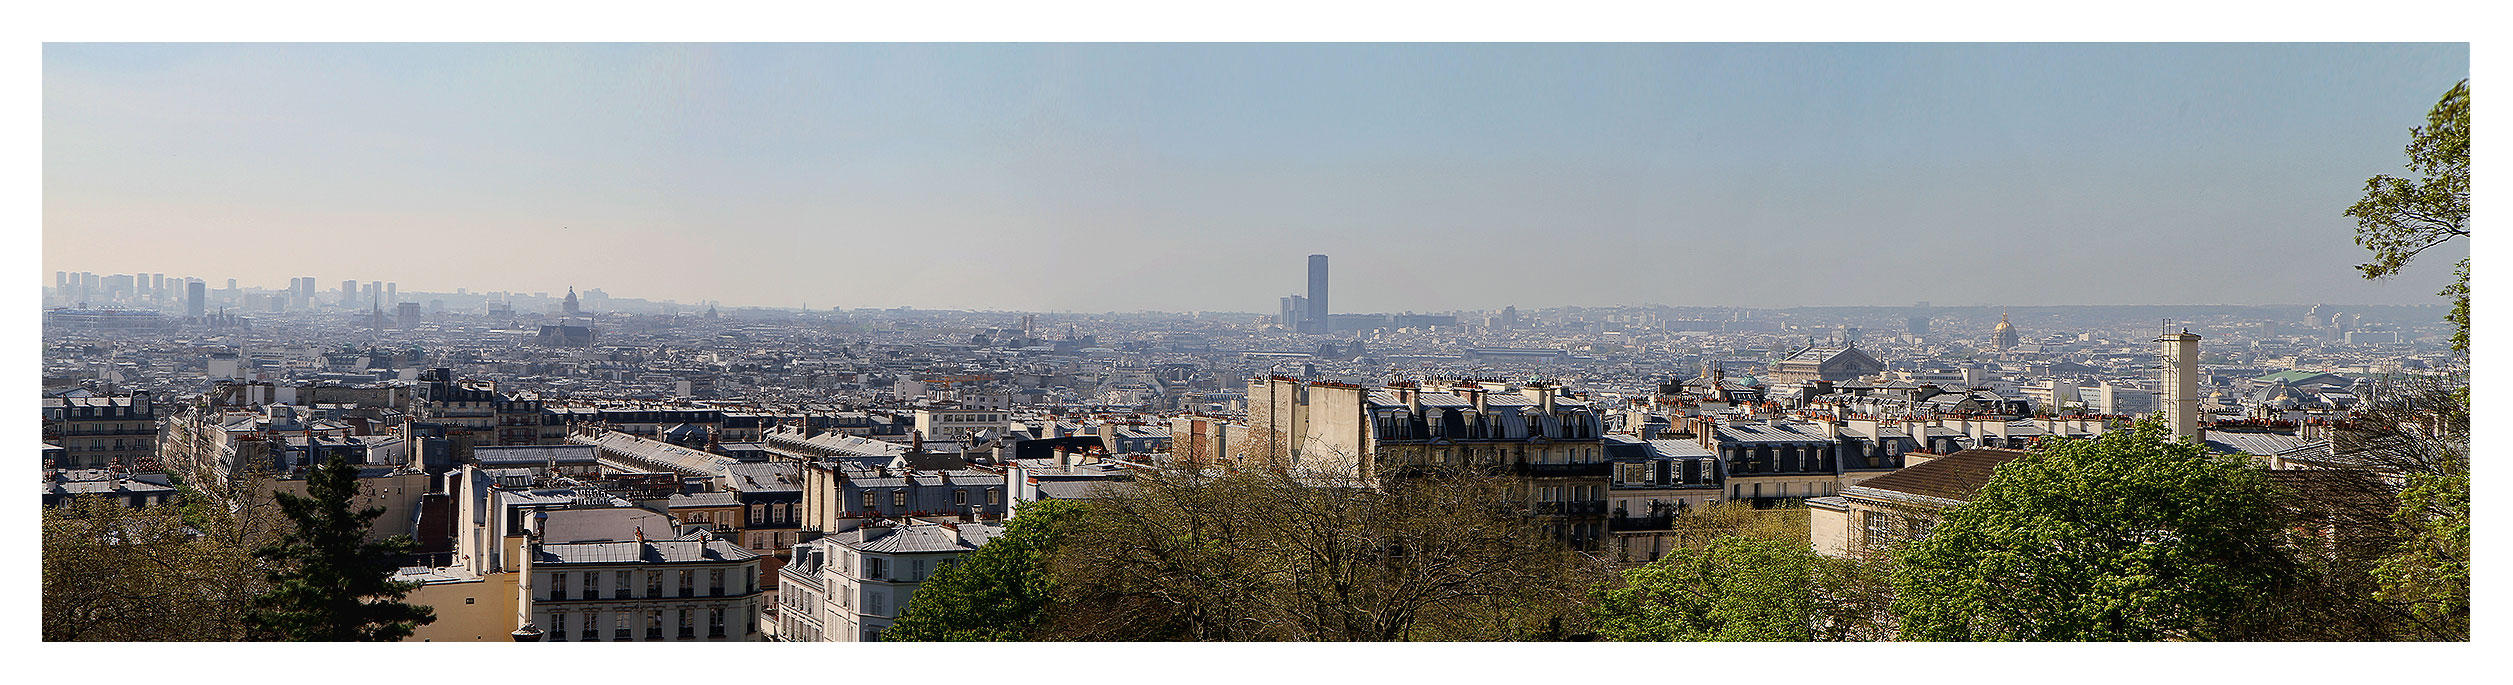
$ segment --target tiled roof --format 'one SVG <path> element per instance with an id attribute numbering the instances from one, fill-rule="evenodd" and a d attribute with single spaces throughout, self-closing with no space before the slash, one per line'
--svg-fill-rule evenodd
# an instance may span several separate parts
<path id="1" fill-rule="evenodd" d="M 566 445 L 503 446 L 481 446 L 473 448 L 474 460 L 484 467 L 541 465 L 552 461 L 562 464 L 589 464 L 596 461 L 596 449 L 591 445 L 572 444 Z"/>
<path id="2" fill-rule="evenodd" d="M 536 563 L 661 563 L 748 560 L 760 555 L 726 541 L 713 539 L 661 540 L 613 542 L 549 544 L 542 547 Z"/>
<path id="3" fill-rule="evenodd" d="M 673 494 L 668 501 L 668 506 L 673 508 L 688 507 L 708 507 L 739 506 L 740 502 L 736 495 L 730 492 L 715 491 L 687 494 Z"/>
<path id="4" fill-rule="evenodd" d="M 1996 466 L 2030 453 L 2019 450 L 1981 448 L 1965 450 L 1910 466 L 1861 482 L 1857 487 L 1966 502 L 1990 477 Z"/>
<path id="5" fill-rule="evenodd" d="M 957 532 L 940 525 L 915 525 L 899 527 L 866 527 L 838 534 L 836 538 L 839 543 L 860 551 L 892 554 L 905 553 L 956 552 L 973 550 L 1001 533 L 1003 528 L 997 525 L 974 523 L 956 524 Z"/>
<path id="6" fill-rule="evenodd" d="M 2235 454 L 2258 455 L 2273 455 L 2295 450 L 2308 442 L 2296 435 L 2271 433 L 2242 433 L 2211 431 L 2207 433 L 2206 445 L 2215 451 Z"/>

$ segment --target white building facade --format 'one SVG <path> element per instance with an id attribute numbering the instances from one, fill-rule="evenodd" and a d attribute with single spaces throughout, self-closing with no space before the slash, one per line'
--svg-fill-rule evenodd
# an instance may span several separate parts
<path id="1" fill-rule="evenodd" d="M 974 550 L 1003 531 L 1000 525 L 973 523 L 944 524 L 880 522 L 795 546 L 794 560 L 781 570 L 777 633 L 786 641 L 847 642 L 879 641 L 881 632 L 904 614 L 915 590 L 944 564 Z"/>

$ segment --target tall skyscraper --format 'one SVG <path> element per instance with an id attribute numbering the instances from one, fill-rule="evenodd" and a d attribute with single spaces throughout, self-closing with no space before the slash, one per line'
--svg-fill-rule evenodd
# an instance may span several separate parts
<path id="1" fill-rule="evenodd" d="M 397 303 L 397 282 L 389 282 L 384 285 L 384 301 L 388 304 Z"/>
<path id="2" fill-rule="evenodd" d="M 352 307 L 356 305 L 357 280 L 343 280 L 340 286 L 339 305 L 345 307 Z"/>
<path id="3" fill-rule="evenodd" d="M 1321 253 L 1308 256 L 1308 276 L 1307 317 L 1303 331 L 1322 334 L 1330 332 L 1328 297 L 1328 256 Z"/>
<path id="4" fill-rule="evenodd" d="M 205 318 L 206 302 L 206 283 L 199 280 L 191 280 L 186 283 L 186 299 L 185 306 L 186 316 L 191 319 L 198 320 Z"/>

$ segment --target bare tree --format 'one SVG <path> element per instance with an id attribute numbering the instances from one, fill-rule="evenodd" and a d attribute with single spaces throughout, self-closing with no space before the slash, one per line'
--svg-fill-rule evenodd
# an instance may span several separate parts
<path id="1" fill-rule="evenodd" d="M 1296 640 L 1301 641 L 1487 640 L 1561 638 L 1575 631 L 1599 566 L 1545 535 L 1526 515 L 1522 483 L 1463 468 L 1422 471 L 1384 479 L 1252 464 L 1227 474 L 1174 469 L 1145 474 L 1114 495 L 1095 500 L 1083 529 L 1058 556 L 1058 584 L 1071 590 L 1061 630 L 1068 637 L 1094 639 Z"/>

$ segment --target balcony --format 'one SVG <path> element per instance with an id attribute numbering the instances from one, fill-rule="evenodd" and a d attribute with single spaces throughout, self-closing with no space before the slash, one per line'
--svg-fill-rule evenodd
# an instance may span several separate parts
<path id="1" fill-rule="evenodd" d="M 1637 517 L 1613 517 L 1608 519 L 1608 530 L 1613 531 L 1650 531 L 1671 530 L 1675 517 L 1671 516 Z"/>
<path id="2" fill-rule="evenodd" d="M 1610 475 L 1613 464 L 1609 462 L 1593 462 L 1589 463 L 1524 463 L 1514 465 L 1513 470 L 1520 475 L 1532 477 L 1605 477 Z"/>

